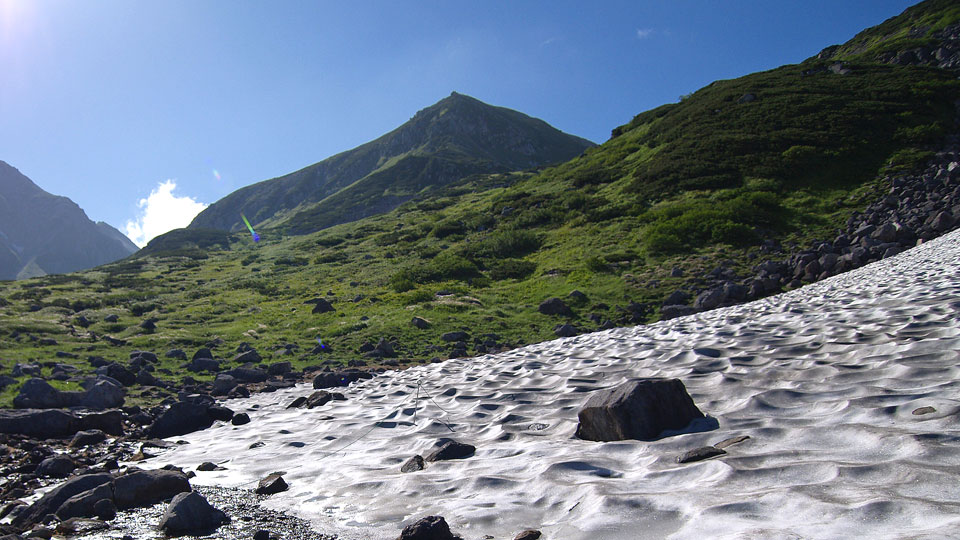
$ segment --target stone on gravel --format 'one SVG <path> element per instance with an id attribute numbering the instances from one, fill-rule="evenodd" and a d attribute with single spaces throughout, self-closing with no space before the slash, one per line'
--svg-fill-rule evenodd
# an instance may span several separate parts
<path id="1" fill-rule="evenodd" d="M 160 528 L 169 534 L 175 535 L 194 534 L 201 534 L 212 531 L 229 520 L 228 516 L 222 511 L 213 507 L 203 496 L 196 492 L 180 493 L 173 498 L 167 508 L 160 523 Z"/>
<path id="2" fill-rule="evenodd" d="M 100 473 L 73 477 L 44 494 L 41 498 L 32 504 L 24 511 L 18 514 L 13 520 L 13 524 L 17 526 L 24 526 L 36 523 L 49 514 L 54 514 L 69 498 L 108 483 L 113 479 L 109 473 Z"/>
<path id="3" fill-rule="evenodd" d="M 268 495 L 281 492 L 287 490 L 288 486 L 280 474 L 274 473 L 260 480 L 259 484 L 255 491 L 258 494 Z"/>
<path id="4" fill-rule="evenodd" d="M 117 509 L 126 509 L 150 505 L 167 499 L 179 493 L 190 491 L 191 487 L 187 476 L 180 471 L 159 469 L 155 470 L 134 470 L 114 479 L 114 498 Z"/>
<path id="5" fill-rule="evenodd" d="M 82 431 L 76 433 L 68 445 L 71 448 L 76 448 L 98 444 L 106 440 L 106 434 L 98 429 Z"/>
<path id="6" fill-rule="evenodd" d="M 629 381 L 616 387 L 594 392 L 579 413 L 579 424 L 575 434 L 582 439 L 596 441 L 611 441 L 633 439 L 650 441 L 659 438 L 664 430 L 681 430 L 693 421 L 705 416 L 696 406 L 679 379 L 642 378 Z"/>
<path id="7" fill-rule="evenodd" d="M 63 454 L 58 454 L 43 460 L 38 467 L 34 474 L 42 477 L 57 478 L 66 478 L 76 469 L 76 465 L 72 458 Z"/>
<path id="8" fill-rule="evenodd" d="M 62 521 L 72 518 L 79 517 L 91 518 L 96 516 L 94 507 L 99 501 L 106 500 L 112 500 L 113 496 L 113 490 L 110 483 L 105 483 L 94 488 L 75 495 L 67 500 L 56 510 L 55 515 Z"/>

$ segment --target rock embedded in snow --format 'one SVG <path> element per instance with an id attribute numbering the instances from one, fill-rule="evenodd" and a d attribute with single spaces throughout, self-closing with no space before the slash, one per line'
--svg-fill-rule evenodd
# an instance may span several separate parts
<path id="1" fill-rule="evenodd" d="M 419 471 L 424 469 L 425 465 L 423 457 L 419 455 L 414 455 L 405 462 L 401 467 L 401 472 L 406 473 Z"/>
<path id="2" fill-rule="evenodd" d="M 696 406 L 679 379 L 642 378 L 629 381 L 616 387 L 595 392 L 578 414 L 579 422 L 575 435 L 582 439 L 596 441 L 610 441 L 634 439 L 651 441 L 659 438 L 664 430 L 679 430 L 688 426 L 691 422 L 705 416 Z"/>
<path id="3" fill-rule="evenodd" d="M 710 458 L 726 454 L 726 451 L 723 450 L 714 446 L 705 446 L 688 451 L 677 457 L 677 462 L 682 464 L 700 461 Z"/>
<path id="4" fill-rule="evenodd" d="M 424 460 L 428 462 L 432 462 L 455 459 L 462 459 L 472 456 L 475 452 L 476 448 L 472 445 L 452 440 L 445 440 L 437 449 L 427 455 Z"/>
<path id="5" fill-rule="evenodd" d="M 238 426 L 247 424 L 251 422 L 249 415 L 245 413 L 239 413 L 234 416 L 231 420 L 232 425 Z"/>
<path id="6" fill-rule="evenodd" d="M 257 494 L 268 495 L 278 493 L 287 490 L 288 486 L 280 474 L 274 473 L 260 480 L 259 484 L 255 491 Z"/>
<path id="7" fill-rule="evenodd" d="M 538 530 L 529 529 L 521 532 L 513 540 L 535 540 L 539 539 L 543 534 Z"/>
<path id="8" fill-rule="evenodd" d="M 173 498 L 166 510 L 160 523 L 160 528 L 169 534 L 182 534 L 201 533 L 210 531 L 229 521 L 228 516 L 222 511 L 213 507 L 203 496 L 196 492 L 191 491 L 187 493 L 180 493 Z"/>
<path id="9" fill-rule="evenodd" d="M 402 532 L 397 540 L 463 540 L 460 536 L 453 535 L 450 530 L 448 525 L 443 517 L 439 516 L 429 516 L 403 528 Z"/>

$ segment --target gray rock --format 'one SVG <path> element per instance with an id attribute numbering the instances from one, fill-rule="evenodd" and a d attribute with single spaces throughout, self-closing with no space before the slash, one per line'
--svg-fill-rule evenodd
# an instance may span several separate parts
<path id="1" fill-rule="evenodd" d="M 63 454 L 57 454 L 43 460 L 39 465 L 35 472 L 39 476 L 53 478 L 67 478 L 76 469 L 76 465 L 71 457 Z"/>
<path id="2" fill-rule="evenodd" d="M 233 377 L 239 381 L 246 383 L 258 383 L 266 381 L 269 377 L 268 372 L 264 369 L 245 367 L 238 367 L 224 372 L 222 373 Z"/>
<path id="3" fill-rule="evenodd" d="M 86 517 L 88 518 L 97 516 L 94 510 L 95 504 L 102 500 L 112 500 L 113 496 L 113 490 L 110 483 L 105 483 L 94 488 L 75 495 L 64 502 L 54 514 L 62 521 L 75 517 Z"/>
<path id="4" fill-rule="evenodd" d="M 594 392 L 579 413 L 579 424 L 575 434 L 582 439 L 597 441 L 611 441 L 631 439 L 646 440 L 656 440 L 666 430 L 679 430 L 688 426 L 691 422 L 704 416 L 687 393 L 683 383 L 678 379 L 643 378 L 632 380 L 615 387 Z"/>
<path id="5" fill-rule="evenodd" d="M 476 448 L 472 445 L 448 439 L 441 442 L 440 446 L 425 456 L 424 459 L 427 462 L 431 462 L 458 459 L 463 459 L 472 456 L 475 452 Z"/>
<path id="6" fill-rule="evenodd" d="M 98 444 L 105 441 L 107 437 L 105 433 L 99 430 L 94 429 L 77 432 L 68 445 L 71 448 L 78 448 Z"/>
<path id="7" fill-rule="evenodd" d="M 335 309 L 329 301 L 323 298 L 318 297 L 307 301 L 303 304 L 314 304 L 314 307 L 312 311 L 313 314 L 318 314 L 335 311 Z"/>
<path id="8" fill-rule="evenodd" d="M 523 531 L 515 536 L 514 540 L 536 540 L 540 538 L 543 534 L 538 530 L 531 530 L 533 529 Z"/>
<path id="9" fill-rule="evenodd" d="M 218 373 L 213 382 L 212 395 L 219 396 L 226 395 L 239 384 L 239 381 L 231 375 L 224 373 Z"/>
<path id="10" fill-rule="evenodd" d="M 425 468 L 425 465 L 423 457 L 419 455 L 414 455 L 405 462 L 403 464 L 401 467 L 401 472 L 406 473 L 422 470 Z"/>
<path id="11" fill-rule="evenodd" d="M 147 430 L 147 436 L 151 438 L 165 438 L 189 433 L 210 427 L 214 420 L 208 413 L 209 406 L 201 403 L 181 401 L 174 403 L 159 416 Z"/>
<path id="12" fill-rule="evenodd" d="M 554 330 L 555 335 L 559 337 L 572 337 L 578 335 L 578 331 L 576 327 L 570 324 L 565 324 L 561 325 L 558 325 Z"/>
<path id="13" fill-rule="evenodd" d="M 259 484 L 255 491 L 258 494 L 268 495 L 278 493 L 287 490 L 288 486 L 280 474 L 274 473 L 260 480 Z"/>
<path id="14" fill-rule="evenodd" d="M 26 381 L 13 401 L 15 408 L 24 409 L 43 409 L 77 407 L 84 407 L 92 409 L 102 409 L 119 407 L 123 405 L 125 392 L 121 385 L 107 380 L 99 380 L 86 391 L 60 391 L 54 388 L 42 379 L 34 378 Z"/>
<path id="15" fill-rule="evenodd" d="M 411 324 L 415 327 L 419 329 L 426 329 L 430 327 L 431 323 L 427 320 L 420 317 L 412 317 Z"/>
<path id="16" fill-rule="evenodd" d="M 179 493 L 191 491 L 188 477 L 180 471 L 160 469 L 154 470 L 143 470 L 133 469 L 126 473 L 116 478 L 113 483 L 115 504 L 120 510 L 151 505 L 167 499 Z"/>
<path id="17" fill-rule="evenodd" d="M 200 534 L 212 531 L 221 525 L 230 521 L 229 517 L 222 511 L 210 505 L 208 501 L 198 492 L 181 493 L 173 497 L 160 522 L 160 528 L 169 534 L 175 535 L 194 534 Z"/>
<path id="18" fill-rule="evenodd" d="M 203 357 L 199 357 L 195 356 L 190 363 L 186 365 L 186 370 L 193 372 L 198 372 L 205 371 L 216 372 L 220 370 L 220 361 L 212 358 Z M 201 349 L 201 351 L 207 350 L 209 349 Z"/>
<path id="19" fill-rule="evenodd" d="M 713 289 L 709 289 L 699 294 L 694 302 L 694 308 L 698 310 L 710 310 L 717 307 L 727 299 L 721 287 Z"/>
<path id="20" fill-rule="evenodd" d="M 54 514 L 64 502 L 76 495 L 93 489 L 101 485 L 109 483 L 112 479 L 112 475 L 105 473 L 99 473 L 73 477 L 48 492 L 22 512 L 16 515 L 13 520 L 13 524 L 17 526 L 24 526 L 36 523 L 47 515 Z"/>
<path id="21" fill-rule="evenodd" d="M 448 332 L 441 335 L 441 339 L 446 342 L 456 342 L 465 341 L 471 338 L 467 332 L 459 331 L 455 331 L 453 332 Z"/>
<path id="22" fill-rule="evenodd" d="M 666 320 L 678 317 L 690 315 L 696 313 L 696 309 L 690 306 L 684 305 L 666 305 L 661 308 L 661 320 Z"/>
<path id="23" fill-rule="evenodd" d="M 256 350 L 252 348 L 250 348 L 241 352 L 235 356 L 232 360 L 233 362 L 242 364 L 251 363 L 258 363 L 262 362 L 262 358 Z"/>
<path id="24" fill-rule="evenodd" d="M 676 290 L 664 299 L 663 306 L 674 305 L 685 305 L 689 303 L 690 299 L 690 294 L 685 291 L 680 290 Z"/>
<path id="25" fill-rule="evenodd" d="M 560 315 L 570 317 L 574 316 L 574 314 L 570 307 L 559 298 L 549 298 L 541 303 L 538 307 L 539 312 L 546 315 Z"/>
<path id="26" fill-rule="evenodd" d="M 452 534 L 444 518 L 440 516 L 429 516 L 403 528 L 398 540 L 462 540 L 462 538 Z"/>
<path id="27" fill-rule="evenodd" d="M 288 361 L 283 362 L 277 362 L 269 365 L 268 370 L 268 376 L 280 376 L 285 375 L 292 372 L 292 364 Z"/>
<path id="28" fill-rule="evenodd" d="M 234 415 L 231 421 L 232 425 L 238 426 L 247 424 L 251 422 L 249 415 L 245 413 L 239 413 Z"/>
<path id="29" fill-rule="evenodd" d="M 704 460 L 713 457 L 726 454 L 725 450 L 710 446 L 705 446 L 688 451 L 677 457 L 677 461 L 682 464 Z"/>

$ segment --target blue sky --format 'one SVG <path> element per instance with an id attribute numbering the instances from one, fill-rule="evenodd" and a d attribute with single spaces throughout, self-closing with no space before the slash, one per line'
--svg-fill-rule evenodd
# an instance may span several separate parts
<path id="1" fill-rule="evenodd" d="M 634 115 L 694 91 L 716 79 L 731 78 L 800 61 L 902 11 L 915 2 L 890 0 L 834 1 L 705 0 L 584 2 L 580 1 L 335 1 L 133 0 L 0 0 L 0 159 L 18 168 L 46 191 L 74 199 L 91 218 L 139 235 L 138 243 L 193 216 L 200 209 L 242 186 L 283 175 L 378 137 L 454 91 L 535 116 L 567 132 L 603 143 L 613 128 L 629 121 Z"/>

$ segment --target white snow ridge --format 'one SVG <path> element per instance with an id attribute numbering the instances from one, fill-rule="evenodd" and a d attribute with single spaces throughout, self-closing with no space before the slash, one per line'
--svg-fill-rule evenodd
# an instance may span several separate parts
<path id="1" fill-rule="evenodd" d="M 251 487 L 266 474 L 282 469 L 290 490 L 270 496 L 264 504 L 311 520 L 319 530 L 349 538 L 396 538 L 403 525 L 439 513 L 465 539 L 510 538 L 526 528 L 540 529 L 547 539 L 945 538 L 960 531 L 960 321 L 960 233 L 956 232 L 896 256 L 788 293 L 745 304 L 645 326 L 618 329 L 547 342 L 507 352 L 390 372 L 341 390 L 348 397 L 311 410 L 285 409 L 294 398 L 314 391 L 306 386 L 226 403 L 236 411 L 248 412 L 253 422 L 239 427 L 223 424 L 179 438 L 190 442 L 147 462 L 148 467 L 170 463 L 192 469 L 204 461 L 217 461 L 226 471 L 199 472 L 193 483 Z M 637 377 L 680 378 L 700 410 L 720 423 L 717 430 L 666 437 L 655 442 L 629 441 L 601 443 L 576 439 L 577 412 L 592 392 Z M 476 454 L 465 459 L 431 463 L 422 471 L 401 474 L 400 465 L 413 454 L 425 454 L 443 436 L 477 446 Z M 727 448 L 727 455 L 695 463 L 677 464 L 678 454 L 742 434 L 751 439 Z"/>

